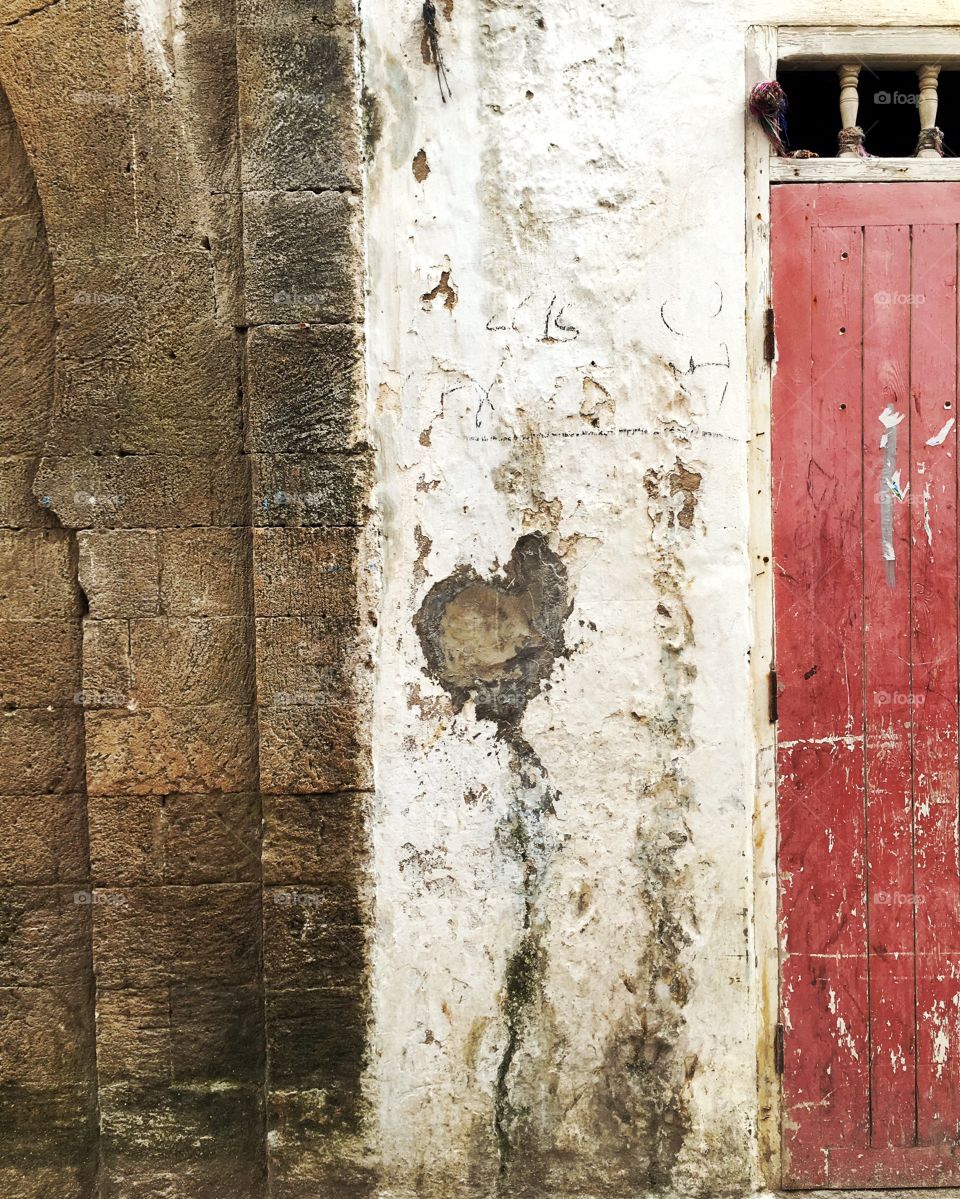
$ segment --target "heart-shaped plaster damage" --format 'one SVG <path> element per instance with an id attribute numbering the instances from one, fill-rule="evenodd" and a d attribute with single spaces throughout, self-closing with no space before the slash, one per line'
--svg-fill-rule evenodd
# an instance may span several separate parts
<path id="1" fill-rule="evenodd" d="M 520 537 L 501 575 L 485 580 L 470 566 L 462 566 L 431 588 L 414 620 L 430 674 L 447 690 L 459 712 L 470 697 L 474 700 L 478 718 L 493 720 L 504 737 L 515 742 L 526 705 L 541 689 L 557 658 L 565 655 L 564 624 L 571 611 L 566 568 L 540 532 Z"/>

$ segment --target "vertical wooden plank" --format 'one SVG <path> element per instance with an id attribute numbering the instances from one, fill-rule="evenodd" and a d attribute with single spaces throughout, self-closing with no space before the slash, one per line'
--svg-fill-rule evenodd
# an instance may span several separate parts
<path id="1" fill-rule="evenodd" d="M 957 820 L 957 441 L 956 424 L 957 313 L 956 309 L 957 241 L 955 224 L 916 224 L 913 229 L 913 257 L 910 296 L 911 328 L 912 463 L 911 580 L 912 603 L 913 805 L 917 974 L 917 1009 L 918 1135 L 921 1144 L 956 1140 L 960 1123 L 960 964 Z"/>
<path id="2" fill-rule="evenodd" d="M 867 1145 L 869 1125 L 863 775 L 861 368 L 861 230 L 813 228 L 814 191 L 801 199 L 787 189 L 774 190 L 773 296 L 781 330 L 781 357 L 774 385 L 773 444 L 775 527 L 777 666 L 782 689 L 778 743 L 779 856 L 784 1042 L 784 1161 L 787 1186 L 824 1185 L 828 1144 Z"/>
<path id="3" fill-rule="evenodd" d="M 863 458 L 864 472 L 863 554 L 864 558 L 867 866 L 870 1004 L 871 1096 L 871 1144 L 883 1146 L 913 1145 L 915 1134 L 914 950 L 911 798 L 910 781 L 910 598 L 909 439 L 910 281 L 910 228 L 903 225 L 864 228 Z"/>

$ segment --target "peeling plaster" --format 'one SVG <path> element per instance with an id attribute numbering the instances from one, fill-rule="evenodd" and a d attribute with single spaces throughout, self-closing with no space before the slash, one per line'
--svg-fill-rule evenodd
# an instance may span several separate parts
<path id="1" fill-rule="evenodd" d="M 724 10 L 695 6 L 705 45 L 696 86 L 705 113 L 736 112 L 709 143 L 666 118 L 676 65 L 650 58 L 650 39 L 677 40 L 691 13 L 573 5 L 458 4 L 449 24 L 437 2 L 436 22 L 455 95 L 441 97 L 433 62 L 424 62 L 417 12 L 365 0 L 366 83 L 380 103 L 384 129 L 367 190 L 370 417 L 379 452 L 385 591 L 377 659 L 375 753 L 381 799 L 374 832 L 377 872 L 372 1079 L 384 1165 L 398 1199 L 498 1195 L 745 1194 L 754 1168 L 756 1054 L 746 1035 L 754 1013 L 748 927 L 753 798 L 747 657 L 750 635 L 743 323 L 742 173 L 742 69 L 743 32 Z M 540 604 L 516 585 L 528 545 L 564 579 L 563 652 L 535 627 Z M 432 861 L 443 845 L 443 895 L 413 878 L 409 846 Z M 723 183 L 715 203 L 730 237 L 700 218 L 705 171 Z M 430 156 L 427 181 L 416 174 L 420 149 Z M 444 308 L 443 271 L 458 303 Z"/>

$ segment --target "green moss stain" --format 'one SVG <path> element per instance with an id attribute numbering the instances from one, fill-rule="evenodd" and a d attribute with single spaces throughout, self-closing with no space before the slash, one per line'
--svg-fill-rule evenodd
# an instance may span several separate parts
<path id="1" fill-rule="evenodd" d="M 510 1101 L 509 1074 L 522 1038 L 525 1023 L 534 1002 L 542 996 L 545 955 L 537 932 L 529 928 L 519 946 L 511 955 L 507 964 L 501 1002 L 501 1007 L 506 1021 L 507 1037 L 506 1045 L 498 1067 L 495 1094 L 494 1125 L 500 1159 L 500 1175 L 505 1175 L 511 1158 L 512 1150 L 510 1127 L 521 1114 Z"/>

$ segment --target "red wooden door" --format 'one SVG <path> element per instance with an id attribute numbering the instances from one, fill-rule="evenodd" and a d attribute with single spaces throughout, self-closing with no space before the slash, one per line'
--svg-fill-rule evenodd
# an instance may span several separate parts
<path id="1" fill-rule="evenodd" d="M 773 288 L 778 354 L 772 401 L 776 661 L 780 686 L 777 759 L 784 1185 L 791 1188 L 960 1185 L 960 848 L 958 840 L 957 262 L 960 184 L 798 184 L 773 188 Z"/>

